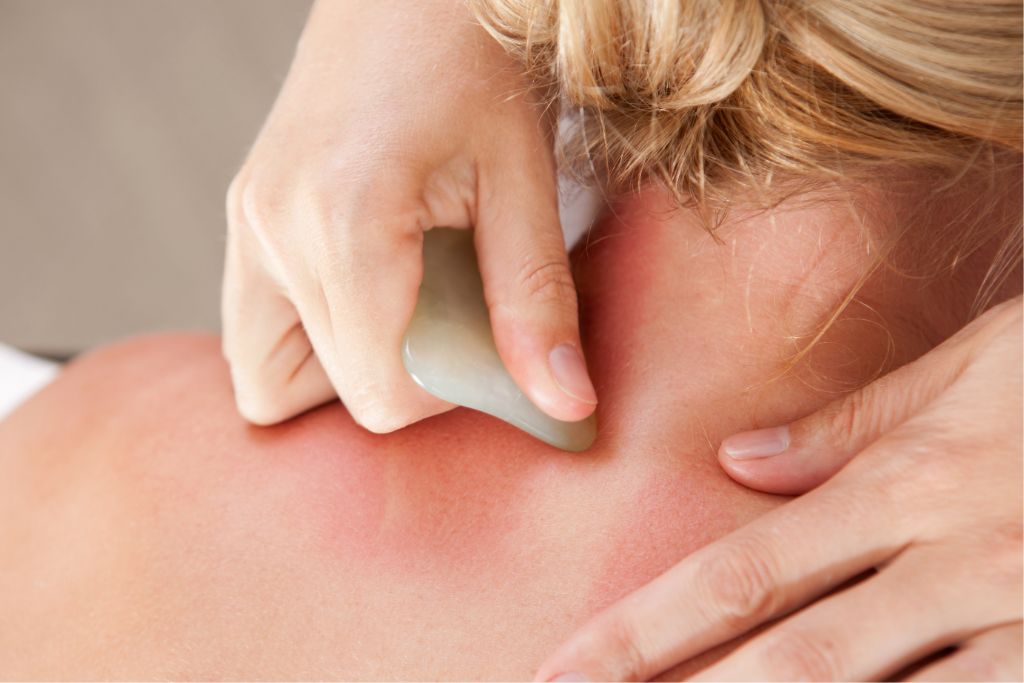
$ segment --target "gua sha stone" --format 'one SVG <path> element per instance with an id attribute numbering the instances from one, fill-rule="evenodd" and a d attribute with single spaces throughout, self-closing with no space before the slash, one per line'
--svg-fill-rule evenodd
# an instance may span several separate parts
<path id="1" fill-rule="evenodd" d="M 591 445 L 596 435 L 596 421 L 593 415 L 579 422 L 566 422 L 553 419 L 535 406 L 520 390 L 501 362 L 493 338 L 475 253 L 472 230 L 435 228 L 425 232 L 423 248 L 424 273 L 416 307 L 402 344 L 404 366 L 414 380 L 428 392 L 446 401 L 487 413 L 501 419 L 551 445 L 567 451 L 583 451 Z"/>

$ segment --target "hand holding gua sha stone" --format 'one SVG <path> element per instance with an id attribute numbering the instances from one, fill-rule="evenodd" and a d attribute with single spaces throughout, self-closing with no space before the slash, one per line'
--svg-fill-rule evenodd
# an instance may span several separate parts
<path id="1" fill-rule="evenodd" d="M 403 340 L 402 349 L 405 368 L 417 383 L 430 393 L 446 401 L 487 413 L 501 419 L 551 445 L 569 451 L 583 451 L 591 445 L 596 435 L 596 421 L 593 415 L 578 422 L 559 421 L 542 412 L 521 391 L 503 365 L 494 342 L 474 247 L 472 230 L 435 228 L 424 233 L 423 252 L 424 272 L 414 313 Z"/>

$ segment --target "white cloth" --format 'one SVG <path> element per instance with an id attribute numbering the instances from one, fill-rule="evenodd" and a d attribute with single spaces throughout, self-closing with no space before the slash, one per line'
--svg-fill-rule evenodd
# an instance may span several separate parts
<path id="1" fill-rule="evenodd" d="M 560 177 L 559 182 L 559 211 L 563 234 L 567 250 L 571 250 L 589 231 L 605 204 L 604 197 L 594 188 L 583 186 L 566 177 Z"/>
<path id="2" fill-rule="evenodd" d="M 59 364 L 27 354 L 12 347 L 0 343 L 0 421 L 31 396 L 55 378 L 61 368 Z"/>
<path id="3" fill-rule="evenodd" d="M 567 250 L 571 250 L 587 233 L 605 205 L 605 195 L 595 186 L 585 186 L 578 183 L 571 175 L 563 173 L 558 176 L 558 191 L 560 219 Z M 582 121 L 582 109 L 572 107 L 566 102 L 562 102 L 563 114 L 559 120 L 558 135 L 563 141 L 574 135 Z"/>

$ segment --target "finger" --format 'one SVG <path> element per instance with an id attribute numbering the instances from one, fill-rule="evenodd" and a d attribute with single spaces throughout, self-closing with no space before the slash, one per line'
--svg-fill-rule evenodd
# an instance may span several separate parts
<path id="1" fill-rule="evenodd" d="M 1006 618 L 1006 601 L 968 572 L 969 558 L 928 548 L 909 550 L 876 575 L 847 590 L 821 600 L 781 622 L 697 676 L 695 680 L 880 680 L 916 661 Z"/>
<path id="2" fill-rule="evenodd" d="M 719 462 L 729 476 L 748 487 L 775 494 L 794 495 L 806 492 L 829 479 L 856 455 L 880 437 L 920 411 L 954 381 L 963 365 L 957 358 L 966 356 L 967 346 L 958 338 L 949 341 L 923 357 L 791 424 L 739 433 L 724 439 L 718 451 Z"/>
<path id="3" fill-rule="evenodd" d="M 298 217 L 304 224 L 330 223 L 317 232 L 325 236 L 315 255 L 315 277 L 292 285 L 290 292 L 316 353 L 334 389 L 355 421 L 371 431 L 384 434 L 451 408 L 451 404 L 434 397 L 415 383 L 401 362 L 401 340 L 415 307 L 422 274 L 422 217 L 414 205 L 411 209 L 400 201 L 410 195 L 397 185 L 344 202 L 342 207 L 306 207 L 307 215 Z M 399 198 L 397 202 L 386 202 L 384 195 Z"/>
<path id="4" fill-rule="evenodd" d="M 1022 641 L 1024 630 L 1019 622 L 989 630 L 970 639 L 952 653 L 918 670 L 905 680 L 913 681 L 1024 681 L 1024 656 L 1022 652 Z"/>
<path id="5" fill-rule="evenodd" d="M 277 423 L 334 398 L 335 392 L 314 353 L 295 309 L 283 294 L 282 289 L 266 272 L 251 236 L 229 218 L 236 227 L 229 229 L 222 296 L 223 353 L 229 364 L 238 409 L 243 417 L 254 424 L 267 425 Z"/>
<path id="6" fill-rule="evenodd" d="M 475 237 L 482 278 L 497 349 L 507 369 L 520 388 L 539 408 L 556 419 L 570 421 L 583 419 L 595 410 L 597 398 L 587 370 L 580 343 L 576 294 L 557 211 L 557 192 L 553 166 L 531 160 L 507 160 L 500 170 L 481 176 L 479 212 Z"/>
<path id="7" fill-rule="evenodd" d="M 891 557 L 910 540 L 911 534 L 899 520 L 891 496 L 867 496 L 863 482 L 847 483 L 837 480 L 764 516 L 719 541 L 700 550 L 646 586 L 618 602 L 582 628 L 539 668 L 538 678 L 549 681 L 562 674 L 579 672 L 591 680 L 644 680 L 674 665 L 801 605 L 847 579 Z"/>

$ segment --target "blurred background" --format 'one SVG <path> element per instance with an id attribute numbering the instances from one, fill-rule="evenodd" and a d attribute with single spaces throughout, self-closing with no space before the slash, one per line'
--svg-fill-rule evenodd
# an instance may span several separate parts
<path id="1" fill-rule="evenodd" d="M 224 236 L 224 193 L 270 107 L 285 74 L 309 6 L 309 0 L 0 0 L 0 342 L 61 359 L 98 344 L 138 332 L 165 329 L 217 329 Z"/>

